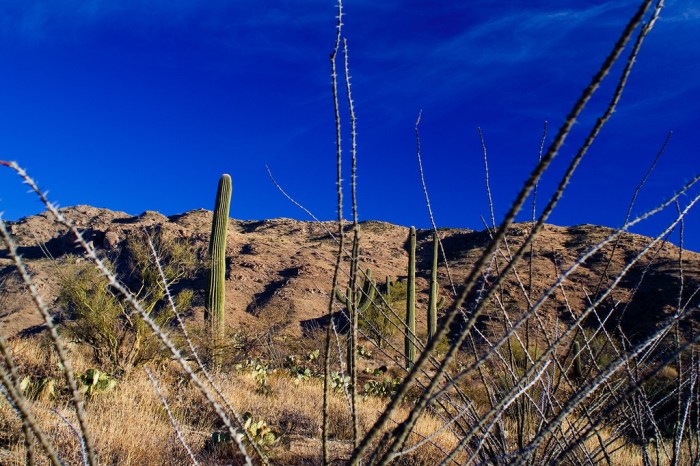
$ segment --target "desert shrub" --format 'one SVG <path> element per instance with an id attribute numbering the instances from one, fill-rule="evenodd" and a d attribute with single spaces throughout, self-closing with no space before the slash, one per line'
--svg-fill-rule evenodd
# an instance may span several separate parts
<path id="1" fill-rule="evenodd" d="M 151 311 L 158 305 L 163 304 L 166 288 L 171 288 L 179 282 L 194 275 L 199 267 L 196 254 L 188 243 L 165 233 L 161 230 L 157 230 L 149 235 L 145 232 L 131 235 L 127 242 L 126 253 L 128 257 L 127 275 L 124 279 L 129 281 L 130 287 L 142 303 L 147 311 Z M 177 296 L 176 306 L 183 309 L 190 306 L 193 295 L 192 290 L 182 290 Z M 157 263 L 149 244 L 149 239 L 158 257 Z"/>
<path id="2" fill-rule="evenodd" d="M 537 360 L 540 356 L 543 349 L 542 345 L 538 345 L 533 341 L 528 342 L 527 354 L 523 345 L 527 344 L 522 337 L 519 342 L 515 336 L 511 336 L 500 351 L 503 357 L 513 369 L 517 375 L 522 376 L 525 370 L 532 365 L 532 361 Z"/>
<path id="3" fill-rule="evenodd" d="M 159 357 L 162 353 L 160 344 L 145 323 L 135 315 L 113 292 L 106 277 L 93 266 L 85 263 L 75 262 L 65 267 L 61 278 L 58 302 L 65 318 L 64 333 L 73 341 L 89 346 L 98 365 L 111 373 L 122 374 L 134 367 Z M 160 258 L 160 262 L 165 280 L 164 285 L 157 263 L 153 260 L 146 234 L 130 237 L 126 253 L 130 256 L 126 280 L 131 290 L 160 327 L 167 326 L 175 315 L 166 300 L 165 285 L 171 287 L 196 269 L 195 254 L 179 241 L 165 240 L 161 234 L 155 234 L 151 240 Z M 191 305 L 193 291 L 185 289 L 175 296 L 176 309 L 185 309 Z M 107 266 L 114 268 L 107 259 Z"/>
<path id="4" fill-rule="evenodd" d="M 661 435 L 667 438 L 671 438 L 675 435 L 675 431 L 677 427 L 678 395 L 684 400 L 688 397 L 686 388 L 681 385 L 682 380 L 679 375 L 677 369 L 671 366 L 664 366 L 654 376 L 645 381 L 642 385 L 642 389 L 649 402 L 651 410 Z M 656 433 L 653 426 L 648 426 L 647 437 L 655 437 Z M 696 413 L 692 413 L 694 418 Z"/>
<path id="5" fill-rule="evenodd" d="M 133 318 L 109 289 L 108 280 L 93 267 L 85 264 L 76 264 L 68 268 L 62 278 L 58 301 L 68 319 L 64 326 L 64 333 L 73 341 L 89 346 L 93 352 L 94 360 L 102 367 L 108 367 L 112 370 L 118 368 L 124 369 L 135 362 L 142 337 L 143 328 Z"/>
<path id="6" fill-rule="evenodd" d="M 437 340 L 434 352 L 436 356 L 444 355 L 449 351 L 450 345 L 450 341 L 448 336 L 444 335 L 443 337 Z M 455 361 L 454 365 L 456 366 L 457 364 Z"/>
<path id="7" fill-rule="evenodd" d="M 604 333 L 601 329 L 591 328 L 584 329 L 585 342 L 582 335 L 577 340 L 581 349 L 580 358 L 582 369 L 582 375 L 585 376 L 596 373 L 598 368 L 603 368 L 607 366 L 617 358 L 615 348 L 621 348 L 620 343 L 613 333 Z"/>
<path id="8" fill-rule="evenodd" d="M 381 297 L 377 296 L 364 312 L 359 315 L 358 322 L 359 327 L 362 333 L 375 342 L 379 349 L 383 347 L 384 342 L 390 339 L 396 334 L 397 330 L 404 323 L 399 321 L 394 315 L 402 316 L 405 312 L 406 288 L 406 282 L 398 282 L 392 284 L 388 294 L 384 293 Z"/>

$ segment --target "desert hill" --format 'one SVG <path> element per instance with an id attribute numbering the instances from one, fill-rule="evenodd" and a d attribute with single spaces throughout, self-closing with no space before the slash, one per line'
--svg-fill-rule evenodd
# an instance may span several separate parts
<path id="1" fill-rule="evenodd" d="M 328 233 L 337 231 L 333 222 L 315 223 L 286 219 L 273 219 L 258 221 L 230 220 L 227 253 L 227 324 L 252 333 L 266 332 L 296 338 L 310 334 L 324 324 L 337 245 Z M 615 308 L 626 334 L 632 338 L 643 335 L 677 309 L 681 285 L 678 247 L 660 242 L 635 264 L 599 309 L 602 316 Z M 612 233 L 612 229 L 590 225 L 567 227 L 547 225 L 536 241 L 532 258 L 532 285 L 529 278 L 529 252 L 517 268 L 518 277 L 509 277 L 498 296 L 512 319 L 524 310 L 527 303 L 523 290 L 532 287 L 531 296 L 538 296 L 553 283 L 560 272 L 572 264 L 593 245 Z M 167 234 L 184 239 L 196 249 L 202 262 L 206 254 L 212 216 L 210 211 L 198 210 L 168 217 L 149 210 L 138 216 L 82 205 L 62 210 L 104 254 L 119 250 L 128 237 L 143 229 L 160 229 Z M 601 282 L 612 248 L 610 244 L 587 260 L 546 303 L 540 315 L 545 326 L 551 330 L 570 321 L 601 285 L 603 289 L 652 240 L 635 234 L 623 234 Z M 61 274 L 60 259 L 69 255 L 80 255 L 71 238 L 46 212 L 9 223 L 10 232 L 15 238 L 37 284 L 49 303 L 55 299 Z M 376 280 L 405 277 L 407 228 L 377 221 L 362 222 L 361 267 L 371 269 Z M 0 250 L 0 333 L 7 337 L 41 329 L 41 320 L 4 250 Z M 457 289 L 488 241 L 488 233 L 461 229 L 440 229 L 451 277 Z M 418 308 L 425 310 L 432 249 L 430 231 L 418 231 Z M 683 303 L 700 287 L 700 254 L 683 250 Z M 486 285 L 504 267 L 506 258 L 523 242 L 530 224 L 516 224 L 509 231 L 508 245 L 483 279 Z M 187 314 L 194 319 L 202 319 L 204 278 L 201 272 L 179 285 L 196 290 L 193 309 Z M 452 296 L 445 267 L 440 267 L 439 278 L 443 296 Z M 425 315 L 418 310 L 418 333 L 425 333 Z M 489 331 L 489 319 L 487 315 L 480 324 L 485 331 Z M 346 261 L 341 282 L 346 283 L 348 266 Z M 700 297 L 696 295 L 691 305 L 697 305 Z"/>

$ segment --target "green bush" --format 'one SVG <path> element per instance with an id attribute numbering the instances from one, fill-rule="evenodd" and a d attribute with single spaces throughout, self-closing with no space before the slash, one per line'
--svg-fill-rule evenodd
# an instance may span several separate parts
<path id="1" fill-rule="evenodd" d="M 126 252 L 128 259 L 127 279 L 133 292 L 139 299 L 147 311 L 152 311 L 157 305 L 168 304 L 163 302 L 166 295 L 163 280 L 149 243 L 149 238 L 158 256 L 160 265 L 167 287 L 171 287 L 184 279 L 192 277 L 199 267 L 196 256 L 191 246 L 185 242 L 159 230 L 148 236 L 144 233 L 132 235 L 127 241 Z M 181 306 L 189 306 L 190 302 L 182 300 L 188 295 L 191 302 L 192 290 L 183 290 L 186 294 L 180 293 L 179 297 Z"/>
<path id="2" fill-rule="evenodd" d="M 140 319 L 115 296 L 106 278 L 91 264 L 74 262 L 63 268 L 64 272 L 61 278 L 58 302 L 65 318 L 64 333 L 72 340 L 90 347 L 95 361 L 102 369 L 114 374 L 122 374 L 135 367 L 162 355 L 161 345 L 145 323 Z M 156 263 L 153 259 L 145 234 L 133 236 L 128 242 L 125 253 L 129 255 L 126 277 L 130 289 L 161 328 L 166 327 L 174 315 L 166 299 L 165 287 Z M 158 254 L 167 286 L 171 287 L 196 269 L 195 255 L 191 249 L 178 241 L 165 239 L 158 232 L 151 239 Z M 193 294 L 191 290 L 182 290 L 175 298 L 177 309 L 185 309 L 190 306 Z M 106 260 L 108 267 L 114 269 L 113 264 Z"/>
<path id="3" fill-rule="evenodd" d="M 400 318 L 405 312 L 406 288 L 406 283 L 399 282 L 392 284 L 388 294 L 382 294 L 381 297 L 377 296 L 367 309 L 359 315 L 358 322 L 359 327 L 363 334 L 368 336 L 379 348 L 383 347 L 384 342 L 395 335 L 398 327 L 405 325 L 394 317 L 396 313 Z M 401 311 L 396 312 L 397 308 Z"/>
<path id="4" fill-rule="evenodd" d="M 539 345 L 534 341 L 530 341 L 526 353 L 523 344 L 525 344 L 525 339 L 521 338 L 519 342 L 515 336 L 511 336 L 500 351 L 502 355 L 508 363 L 512 365 L 515 372 L 521 375 L 532 365 L 531 361 L 537 360 L 541 355 L 544 349 L 543 345 Z"/>

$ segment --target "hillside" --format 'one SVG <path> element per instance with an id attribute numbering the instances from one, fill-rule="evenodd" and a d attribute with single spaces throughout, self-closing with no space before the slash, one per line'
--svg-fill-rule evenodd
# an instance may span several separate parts
<path id="1" fill-rule="evenodd" d="M 272 219 L 259 221 L 232 220 L 229 225 L 227 256 L 227 321 L 232 327 L 254 333 L 271 331 L 297 339 L 324 324 L 337 245 L 328 233 L 337 231 L 334 223 L 315 223 L 286 219 Z M 630 338 L 647 332 L 677 307 L 680 286 L 678 248 L 670 244 L 655 247 L 635 264 L 605 303 L 626 309 L 622 321 L 623 327 Z M 129 236 L 145 228 L 158 228 L 170 235 L 184 239 L 196 249 L 203 261 L 208 241 L 212 213 L 203 209 L 167 217 L 149 210 L 138 216 L 85 206 L 63 208 L 64 214 L 83 230 L 88 238 L 106 254 L 115 254 Z M 34 278 L 49 303 L 56 297 L 60 272 L 53 264 L 68 254 L 80 254 L 69 237 L 46 213 L 8 223 Z M 532 264 L 532 295 L 537 296 L 554 282 L 560 271 L 571 265 L 594 244 L 614 231 L 608 228 L 586 225 L 567 227 L 547 225 L 535 243 Z M 371 268 L 375 278 L 382 282 L 384 276 L 405 277 L 407 258 L 406 248 L 407 228 L 377 221 L 362 222 L 361 268 Z M 0 333 L 7 337 L 32 331 L 41 321 L 4 250 L 0 250 Z M 459 229 L 440 229 L 453 281 L 458 287 L 487 243 L 488 233 Z M 607 263 L 612 245 L 595 254 L 563 284 L 571 309 L 583 309 L 588 296 L 595 292 Z M 603 288 L 651 239 L 637 235 L 624 233 L 602 283 Z M 418 309 L 425 309 L 432 249 L 430 231 L 418 231 Z M 700 254 L 683 250 L 684 300 L 700 286 Z M 562 325 L 571 319 L 563 294 L 558 290 L 545 305 L 541 314 L 550 330 L 558 321 Z M 514 318 L 527 306 L 515 277 L 509 277 L 500 295 Z M 180 285 L 196 289 L 191 318 L 202 319 L 204 276 L 201 271 Z M 508 239 L 510 250 L 514 252 L 524 239 L 530 225 L 518 224 L 511 229 Z M 516 270 L 524 286 L 530 288 L 528 254 Z M 443 295 L 451 296 L 445 268 L 440 267 L 439 278 Z M 504 266 L 508 252 L 504 249 L 498 263 L 491 268 L 492 277 Z M 418 332 L 425 332 L 425 315 L 418 311 Z"/>

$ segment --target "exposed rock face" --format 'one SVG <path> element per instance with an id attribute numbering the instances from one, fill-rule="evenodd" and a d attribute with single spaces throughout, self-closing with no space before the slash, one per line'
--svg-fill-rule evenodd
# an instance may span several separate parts
<path id="1" fill-rule="evenodd" d="M 102 247 L 109 250 L 115 250 L 119 244 L 120 240 L 119 235 L 115 231 L 109 230 L 104 235 L 102 243 Z"/>
<path id="2" fill-rule="evenodd" d="M 235 328 L 253 332 L 276 331 L 292 337 L 308 335 L 324 325 L 330 293 L 337 244 L 327 232 L 338 232 L 335 223 L 312 223 L 286 219 L 272 219 L 259 221 L 230 220 L 228 238 L 226 322 Z M 624 309 L 620 322 L 631 335 L 647 333 L 661 320 L 676 311 L 680 281 L 678 270 L 678 249 L 669 243 L 637 262 L 600 308 L 601 313 Z M 614 231 L 607 228 L 585 225 L 570 227 L 547 225 L 536 241 L 532 261 L 532 285 L 529 278 L 530 264 L 527 256 L 517 268 L 522 287 L 514 276 L 508 278 L 499 296 L 513 319 L 527 307 L 523 291 L 531 286 L 535 297 L 554 284 L 557 275 L 571 265 L 594 244 Z M 150 210 L 136 217 L 124 213 L 84 206 L 63 209 L 63 213 L 74 222 L 96 246 L 116 255 L 129 236 L 145 227 L 161 229 L 164 233 L 183 238 L 202 253 L 208 244 L 212 215 L 211 211 L 199 210 L 169 217 Z M 67 254 L 80 254 L 67 234 L 45 212 L 10 224 L 11 231 L 46 301 L 52 304 L 58 289 L 58 279 L 55 266 L 45 253 L 59 260 Z M 551 329 L 571 321 L 572 315 L 582 309 L 601 281 L 612 247 L 607 247 L 588 260 L 547 300 L 540 314 L 543 324 Z M 370 268 L 380 281 L 387 275 L 400 279 L 406 275 L 407 254 L 406 249 L 407 228 L 381 222 L 371 221 L 362 223 L 361 269 Z M 5 251 L 0 249 L 0 334 L 10 336 L 42 323 Z M 440 229 L 450 269 L 450 276 L 458 289 L 489 240 L 487 233 L 460 229 Z M 431 253 L 431 231 L 419 231 L 417 252 L 418 332 L 424 331 Z M 624 233 L 601 284 L 605 287 L 649 241 L 647 237 Z M 690 297 L 700 283 L 700 254 L 684 251 L 684 298 Z M 509 236 L 510 251 L 514 251 L 525 240 L 531 224 L 517 224 Z M 201 277 L 195 277 L 191 284 L 197 293 L 193 315 L 200 319 L 203 300 Z M 503 267 L 508 253 L 504 248 L 498 260 L 484 275 L 483 281 L 487 285 Z M 445 269 L 441 268 L 438 276 L 443 288 L 441 294 L 450 297 L 452 291 Z M 349 262 L 345 260 L 340 285 L 345 287 Z M 483 329 L 489 331 L 489 319 L 483 319 Z"/>

